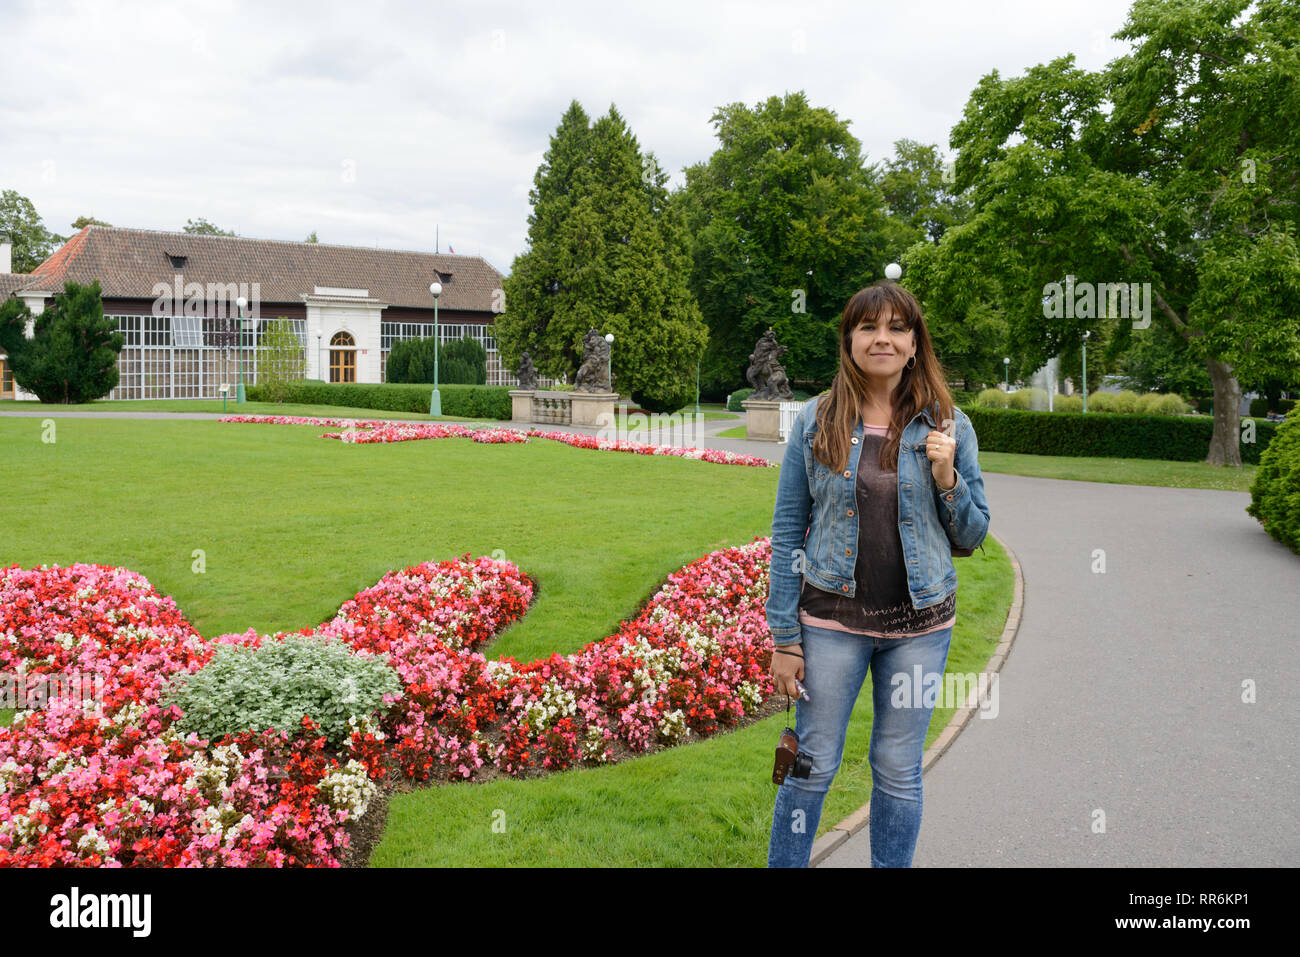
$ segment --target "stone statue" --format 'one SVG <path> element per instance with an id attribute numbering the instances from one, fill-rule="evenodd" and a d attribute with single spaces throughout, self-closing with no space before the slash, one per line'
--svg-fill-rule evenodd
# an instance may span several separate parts
<path id="1" fill-rule="evenodd" d="M 776 344 L 774 330 L 769 329 L 759 341 L 750 357 L 750 364 L 745 377 L 754 389 L 749 398 L 754 399 L 781 400 L 793 400 L 793 395 L 783 367 L 778 360 L 787 351 L 787 347 Z"/>
<path id="2" fill-rule="evenodd" d="M 537 377 L 535 368 L 528 351 L 523 351 L 516 374 L 519 381 L 517 388 L 523 390 L 535 390 L 537 386 Z"/>
<path id="3" fill-rule="evenodd" d="M 613 391 L 609 376 L 610 348 L 603 336 L 593 328 L 584 337 L 582 362 L 577 374 L 573 391 L 582 392 L 608 393 Z"/>

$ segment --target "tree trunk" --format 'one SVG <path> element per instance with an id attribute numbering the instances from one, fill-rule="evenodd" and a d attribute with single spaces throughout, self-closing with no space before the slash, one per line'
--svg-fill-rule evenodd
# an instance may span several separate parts
<path id="1" fill-rule="evenodd" d="M 1214 419 L 1213 433 L 1206 462 L 1211 465 L 1241 467 L 1240 436 L 1240 410 L 1242 395 L 1239 383 L 1232 373 L 1232 366 L 1216 359 L 1207 359 L 1207 368 L 1212 381 L 1214 393 L 1213 411 Z"/>

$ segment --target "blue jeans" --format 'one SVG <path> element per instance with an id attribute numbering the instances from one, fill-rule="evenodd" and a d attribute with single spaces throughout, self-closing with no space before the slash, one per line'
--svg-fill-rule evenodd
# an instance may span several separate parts
<path id="1" fill-rule="evenodd" d="M 910 867 L 922 815 L 922 750 L 934 703 L 923 691 L 938 673 L 940 686 L 946 665 L 952 628 L 908 638 L 875 638 L 801 624 L 802 651 L 808 702 L 796 698 L 795 707 L 799 752 L 812 755 L 812 769 L 807 780 L 787 776 L 776 795 L 768 859 L 768 867 L 808 867 L 825 796 L 841 762 L 848 723 L 869 667 L 872 675 L 874 715 L 868 757 L 873 778 L 868 823 L 872 867 Z M 919 664 L 922 687 L 915 685 Z"/>

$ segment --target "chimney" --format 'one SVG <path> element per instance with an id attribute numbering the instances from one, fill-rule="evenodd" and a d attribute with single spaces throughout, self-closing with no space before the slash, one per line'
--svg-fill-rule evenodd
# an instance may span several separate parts
<path id="1" fill-rule="evenodd" d="M 0 234 L 0 274 L 7 274 L 12 272 L 12 248 L 9 237 L 4 234 Z"/>

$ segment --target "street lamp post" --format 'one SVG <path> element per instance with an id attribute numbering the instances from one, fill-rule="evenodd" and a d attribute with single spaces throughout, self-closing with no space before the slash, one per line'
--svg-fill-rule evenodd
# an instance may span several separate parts
<path id="1" fill-rule="evenodd" d="M 612 378 L 612 344 L 615 338 L 612 333 L 608 333 L 604 338 L 607 343 L 611 345 L 608 363 L 608 370 L 611 390 L 613 391 Z"/>
<path id="2" fill-rule="evenodd" d="M 247 302 L 245 297 L 241 296 L 236 300 L 238 312 L 237 333 L 238 383 L 236 400 L 237 404 L 245 402 L 245 387 L 242 374 L 242 364 L 244 317 L 244 312 Z"/>
<path id="3" fill-rule="evenodd" d="M 322 359 L 322 333 L 318 331 L 317 335 L 318 343 L 318 374 L 323 381 L 328 381 L 325 377 Z"/>
<path id="4" fill-rule="evenodd" d="M 1009 357 L 1004 357 L 1003 361 L 1004 363 L 1004 387 L 1006 392 L 1009 392 Z"/>
<path id="5" fill-rule="evenodd" d="M 1087 399 L 1086 368 L 1086 343 L 1090 335 L 1090 330 L 1084 330 L 1083 334 L 1082 355 L 1082 376 L 1083 398 L 1083 412 L 1086 413 L 1087 409 Z"/>
<path id="6" fill-rule="evenodd" d="M 700 358 L 697 358 L 697 384 L 695 408 L 695 412 L 698 418 L 700 413 L 699 402 L 700 360 Z"/>
<path id="7" fill-rule="evenodd" d="M 439 340 L 438 317 L 438 302 L 442 289 L 441 283 L 435 281 L 429 285 L 430 292 L 434 298 L 435 308 L 435 336 L 434 388 L 431 393 L 430 416 L 442 416 L 440 394 L 438 386 L 438 362 Z"/>

